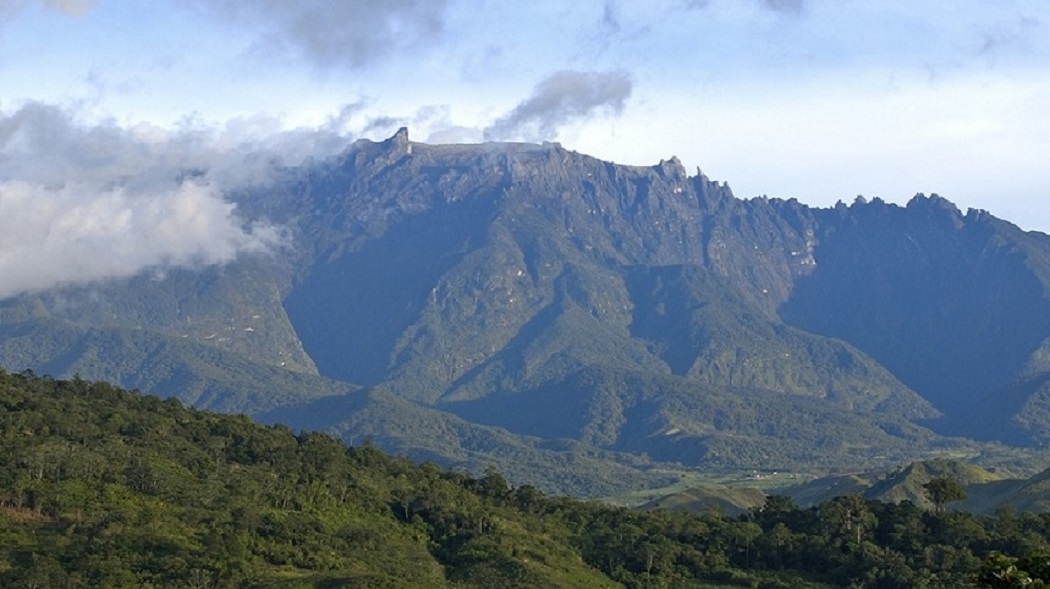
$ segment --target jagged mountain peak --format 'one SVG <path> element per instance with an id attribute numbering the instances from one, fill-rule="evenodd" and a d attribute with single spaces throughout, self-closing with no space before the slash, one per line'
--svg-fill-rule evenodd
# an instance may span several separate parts
<path id="1" fill-rule="evenodd" d="M 907 203 L 906 208 L 917 209 L 937 209 L 946 211 L 957 215 L 961 214 L 957 206 L 949 200 L 935 193 L 933 193 L 928 196 L 923 193 L 918 193 Z"/>

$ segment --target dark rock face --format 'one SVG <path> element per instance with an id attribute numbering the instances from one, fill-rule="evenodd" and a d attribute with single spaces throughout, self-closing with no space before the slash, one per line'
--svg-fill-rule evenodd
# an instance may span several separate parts
<path id="1" fill-rule="evenodd" d="M 976 211 L 964 216 L 945 199 L 919 195 L 903 208 L 877 201 L 821 213 L 815 272 L 798 282 L 791 298 L 780 308 L 784 319 L 809 331 L 848 341 L 874 358 L 946 414 L 950 431 L 958 434 L 990 438 L 1000 436 L 1007 424 L 996 420 L 1013 418 L 1020 408 L 1008 391 L 1034 367 L 1028 366 L 1050 332 L 1050 299 L 1046 298 L 1047 284 L 1034 270 L 1050 243 L 1045 235 L 1023 233 L 1015 227 Z M 988 408 L 997 405 L 995 419 L 989 419 Z"/>
<path id="2" fill-rule="evenodd" d="M 185 328 L 190 309 L 208 309 L 207 320 L 243 315 L 260 323 L 226 338 L 225 353 L 303 375 L 295 382 L 324 392 L 288 394 L 281 403 L 265 403 L 268 419 L 279 419 L 282 405 L 300 426 L 363 429 L 360 402 L 314 404 L 316 396 L 343 394 L 350 384 L 372 386 L 401 401 L 368 406 L 370 434 L 419 448 L 427 441 L 398 434 L 407 403 L 456 416 L 450 429 L 490 438 L 568 439 L 599 452 L 638 453 L 687 464 L 854 464 L 914 457 L 917 452 L 953 445 L 917 423 L 950 433 L 1029 444 L 1050 436 L 1050 240 L 977 211 L 962 214 L 944 198 L 917 196 L 905 208 L 875 200 L 821 210 L 774 198 L 736 199 L 726 185 L 688 174 L 674 157 L 651 167 L 619 166 L 547 144 L 429 145 L 411 142 L 405 129 L 384 142 L 357 141 L 338 157 L 283 171 L 283 181 L 265 191 L 235 195 L 241 210 L 285 225 L 295 246 L 218 274 L 187 272 L 158 281 L 122 282 L 128 303 L 73 314 L 52 294 L 3 304 L 0 321 L 7 329 L 45 319 L 84 331 L 119 316 L 120 327 L 148 332 L 163 342 L 188 335 L 199 345 L 219 345 Z M 12 368 L 47 366 L 56 373 L 93 366 L 73 350 L 31 350 L 30 342 L 10 338 L 0 348 L 0 363 Z M 189 370 L 179 357 L 156 352 L 201 382 L 224 379 L 219 369 Z M 128 381 L 142 368 L 101 369 L 104 378 Z M 302 407 L 350 407 L 357 417 Z"/>

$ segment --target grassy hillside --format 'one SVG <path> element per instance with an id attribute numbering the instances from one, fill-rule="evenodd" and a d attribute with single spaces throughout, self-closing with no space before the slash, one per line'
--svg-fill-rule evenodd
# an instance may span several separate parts
<path id="1" fill-rule="evenodd" d="M 691 488 L 681 492 L 667 495 L 644 504 L 640 508 L 644 510 L 661 510 L 684 511 L 699 513 L 711 510 L 716 513 L 736 515 L 760 508 L 766 503 L 767 495 L 759 489 L 753 488 L 736 488 L 721 486 L 704 486 Z"/>
<path id="2" fill-rule="evenodd" d="M 864 497 L 897 503 L 907 501 L 926 508 L 932 507 L 924 486 L 935 478 L 947 478 L 957 482 L 966 488 L 998 480 L 1002 478 L 977 466 L 953 460 L 940 459 L 922 462 L 916 462 L 894 472 L 889 473 L 886 477 L 876 481 L 864 493 Z"/>

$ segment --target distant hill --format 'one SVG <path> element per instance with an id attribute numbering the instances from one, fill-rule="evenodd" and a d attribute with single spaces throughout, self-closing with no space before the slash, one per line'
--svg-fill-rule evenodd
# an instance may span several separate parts
<path id="1" fill-rule="evenodd" d="M 967 489 L 1003 478 L 976 466 L 952 460 L 939 459 L 930 461 L 913 463 L 873 483 L 863 494 L 866 498 L 897 503 L 905 501 L 927 508 L 933 507 L 923 486 L 935 478 L 944 478 L 951 479 Z M 965 508 L 960 504 L 953 504 L 958 508 Z"/>
<path id="2" fill-rule="evenodd" d="M 766 503 L 767 494 L 756 488 L 742 488 L 703 486 L 705 487 L 695 487 L 650 501 L 639 507 L 643 510 L 659 510 L 682 511 L 697 513 L 711 512 L 733 516 L 759 509 Z"/>
<path id="3" fill-rule="evenodd" d="M 536 480 L 547 490 L 601 496 L 656 482 L 674 469 L 725 468 L 875 470 L 940 455 L 979 455 L 1004 443 L 1034 451 L 1050 439 L 1050 238 L 974 210 L 963 213 L 942 197 L 918 195 L 904 207 L 872 198 L 821 210 L 792 200 L 735 198 L 726 185 L 687 172 L 675 157 L 648 167 L 616 165 L 550 144 L 429 145 L 410 141 L 404 129 L 384 142 L 357 141 L 338 156 L 276 171 L 274 184 L 229 195 L 247 218 L 264 218 L 287 231 L 288 246 L 220 267 L 172 269 L 118 281 L 27 294 L 0 301 L 0 367 L 105 380 L 216 409 L 245 412 L 289 425 L 336 432 L 349 441 L 367 436 L 386 449 L 473 469 L 494 463 L 515 480 Z"/>
<path id="4" fill-rule="evenodd" d="M 937 478 L 947 478 L 959 483 L 965 491 L 967 499 L 948 504 L 948 509 L 987 515 L 993 515 L 1006 506 L 1015 512 L 1050 513 L 1050 470 L 1045 470 L 1030 477 L 1017 477 L 994 473 L 973 464 L 947 459 L 934 459 L 910 464 L 893 470 L 820 477 L 802 484 L 762 489 L 744 483 L 732 485 L 701 485 L 680 490 L 647 502 L 644 509 L 665 509 L 698 513 L 714 508 L 728 514 L 735 514 L 761 507 L 769 495 L 784 495 L 804 507 L 819 505 L 845 495 L 856 495 L 870 501 L 897 504 L 905 502 L 926 510 L 934 509 L 924 485 Z"/>

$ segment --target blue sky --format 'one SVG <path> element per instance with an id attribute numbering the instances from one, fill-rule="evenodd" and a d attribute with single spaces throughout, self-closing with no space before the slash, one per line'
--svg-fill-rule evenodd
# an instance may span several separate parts
<path id="1" fill-rule="evenodd" d="M 26 275 L 30 284 L 10 291 L 137 272 L 162 260 L 222 261 L 245 249 L 262 248 L 279 238 L 280 228 L 244 225 L 222 199 L 222 190 L 266 175 L 253 167 L 261 151 L 290 163 L 339 150 L 358 137 L 381 139 L 406 125 L 415 141 L 547 140 L 618 163 L 650 165 L 674 155 L 716 180 L 727 181 L 741 199 L 766 194 L 824 207 L 862 195 L 903 203 L 917 192 L 938 193 L 965 208 L 984 208 L 1027 229 L 1050 231 L 1050 167 L 1044 161 L 1050 150 L 1050 2 L 1039 0 L 713 0 L 597 1 L 509 3 L 486 0 L 0 0 L 0 236 L 0 273 Z M 17 259 L 57 260 L 86 244 L 128 253 L 111 262 L 78 259 L 33 282 Z M 174 206 L 191 225 L 141 248 L 142 226 L 160 223 Z M 184 186 L 175 180 L 187 164 L 209 168 L 208 185 Z M 75 244 L 61 238 L 55 228 L 84 225 Z M 125 218 L 120 228 L 99 218 Z M 50 235 L 48 244 L 33 241 L 38 234 Z M 82 274 L 63 279 L 72 267 Z"/>

